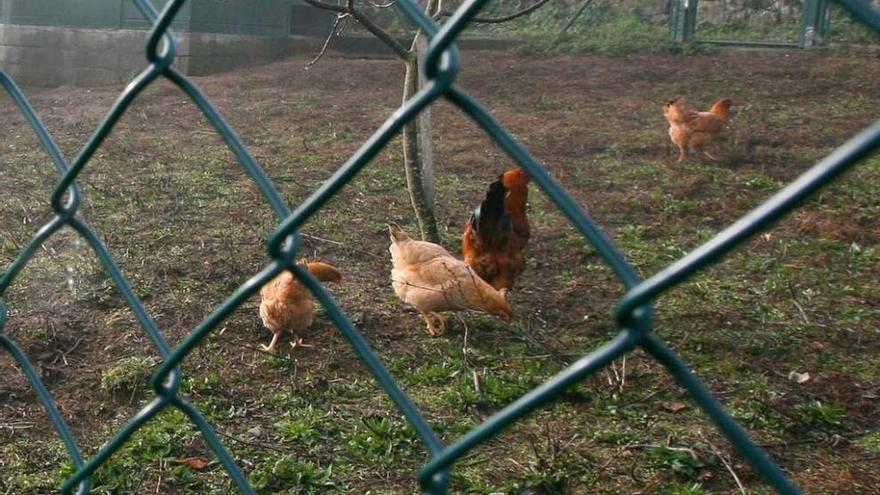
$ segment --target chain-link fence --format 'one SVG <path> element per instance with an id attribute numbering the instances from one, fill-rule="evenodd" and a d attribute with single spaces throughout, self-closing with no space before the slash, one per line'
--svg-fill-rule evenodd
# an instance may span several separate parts
<path id="1" fill-rule="evenodd" d="M 483 0 L 467 0 L 444 25 L 438 26 L 411 0 L 399 0 L 394 5 L 432 39 L 423 64 L 428 83 L 390 117 L 334 175 L 292 212 L 238 137 L 197 86 L 172 66 L 176 48 L 168 29 L 184 0 L 172 0 L 158 14 L 147 0 L 133 0 L 153 26 L 146 45 L 147 67 L 129 83 L 79 154 L 69 165 L 20 89 L 10 77 L 0 70 L 0 80 L 36 133 L 62 177 L 50 197 L 55 216 L 38 231 L 0 278 L 0 295 L 4 294 L 39 248 L 63 226 L 69 226 L 87 241 L 164 360 L 150 380 L 156 396 L 90 459 L 86 461 L 48 391 L 24 353 L 9 336 L 0 332 L 0 342 L 18 363 L 46 409 L 76 468 L 62 486 L 62 493 L 89 493 L 91 475 L 140 428 L 167 407 L 179 408 L 194 423 L 242 493 L 254 493 L 252 486 L 200 411 L 179 394 L 182 379 L 180 365 L 200 342 L 265 283 L 287 268 L 312 291 L 349 343 L 420 437 L 431 458 L 418 477 L 423 493 L 446 494 L 450 472 L 458 459 L 532 411 L 558 398 L 566 388 L 605 366 L 613 360 L 639 347 L 663 364 L 743 456 L 778 493 L 797 494 L 799 490 L 691 372 L 686 364 L 652 332 L 652 300 L 716 261 L 801 203 L 806 197 L 835 178 L 880 146 L 880 122 L 868 127 L 750 213 L 695 250 L 647 280 L 642 280 L 598 227 L 558 184 L 477 101 L 454 84 L 461 67 L 455 39 L 487 2 Z M 544 384 L 521 397 L 449 445 L 443 443 L 333 299 L 309 272 L 293 262 L 301 245 L 298 229 L 377 155 L 411 118 L 443 96 L 471 117 L 513 160 L 526 169 L 533 179 L 610 266 L 627 291 L 613 313 L 620 332 L 606 344 L 576 361 Z M 267 248 L 271 263 L 236 289 L 232 295 L 188 334 L 173 350 L 93 229 L 76 215 L 82 201 L 76 180 L 135 98 L 160 76 L 170 80 L 192 99 L 236 156 L 281 222 L 268 240 Z M 838 0 L 841 5 L 868 26 L 880 33 L 880 14 L 862 0 Z M 0 330 L 7 322 L 7 306 L 0 297 Z"/>

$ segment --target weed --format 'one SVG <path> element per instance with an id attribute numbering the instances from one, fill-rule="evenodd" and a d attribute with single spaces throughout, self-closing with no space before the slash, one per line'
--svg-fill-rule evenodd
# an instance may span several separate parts
<path id="1" fill-rule="evenodd" d="M 800 419 L 805 423 L 811 425 L 818 425 L 843 426 L 846 422 L 846 408 L 842 403 L 835 401 L 828 403 L 824 403 L 818 400 L 814 400 L 803 404 L 798 405 L 797 409 Z"/>
<path id="2" fill-rule="evenodd" d="M 136 355 L 118 360 L 115 365 L 105 370 L 101 375 L 101 384 L 102 388 L 113 391 L 132 391 L 145 385 L 148 381 L 158 362 L 154 357 L 143 355 Z"/>
<path id="3" fill-rule="evenodd" d="M 413 454 L 416 438 L 415 433 L 410 426 L 398 420 L 385 417 L 369 416 L 362 419 L 361 424 L 356 426 L 353 431 L 344 431 L 346 439 L 346 450 L 360 460 L 369 465 L 378 466 L 389 466 L 408 458 Z"/>
<path id="4" fill-rule="evenodd" d="M 700 460 L 695 457 L 691 449 L 675 449 L 662 446 L 649 448 L 649 457 L 653 462 L 655 467 L 664 471 L 671 473 L 677 477 L 686 480 L 690 480 L 695 479 L 701 469 L 704 465 Z"/>
<path id="5" fill-rule="evenodd" d="M 880 453 L 880 432 L 873 432 L 875 433 L 870 433 L 855 440 L 853 443 L 857 446 L 875 455 Z"/>
<path id="6" fill-rule="evenodd" d="M 299 460 L 289 454 L 276 454 L 270 456 L 258 464 L 249 477 L 253 487 L 261 492 L 272 493 L 283 491 L 287 493 L 303 494 L 326 493 L 333 491 L 341 491 L 334 481 L 333 464 L 323 467 L 308 461 Z"/>

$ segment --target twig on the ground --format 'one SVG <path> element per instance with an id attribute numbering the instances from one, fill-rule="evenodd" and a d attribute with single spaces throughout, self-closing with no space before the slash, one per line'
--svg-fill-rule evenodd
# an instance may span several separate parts
<path id="1" fill-rule="evenodd" d="M 758 322 L 761 324 L 769 325 L 790 327 L 794 326 L 799 327 L 806 327 L 804 326 L 826 329 L 830 327 L 824 324 L 812 322 L 804 322 L 806 323 L 798 322 L 782 322 L 768 321 Z"/>
<path id="2" fill-rule="evenodd" d="M 727 470 L 731 475 L 738 487 L 742 495 L 748 495 L 746 490 L 738 476 L 734 470 L 730 462 L 722 455 L 717 447 L 704 436 L 701 431 L 700 438 L 711 448 L 713 452 L 719 459 Z"/>
<path id="3" fill-rule="evenodd" d="M 597 469 L 597 474 L 602 472 L 618 457 L 626 451 L 633 447 L 636 441 L 641 435 L 643 433 L 653 426 L 656 422 L 656 420 L 649 422 L 646 426 L 636 433 L 635 438 L 620 448 L 608 459 Z"/>
<path id="4" fill-rule="evenodd" d="M 321 242 L 325 242 L 340 246 L 345 246 L 344 243 L 337 241 L 329 239 L 319 237 L 314 235 L 302 233 L 300 233 L 301 236 L 314 240 L 320 241 Z"/>
<path id="5" fill-rule="evenodd" d="M 76 350 L 82 341 L 84 340 L 85 336 L 81 336 L 74 344 L 72 347 L 65 352 L 59 352 L 53 360 L 52 363 L 53 364 L 57 363 L 59 356 L 66 366 L 68 365 L 67 359 L 66 359 L 69 354 Z"/>
<path id="6" fill-rule="evenodd" d="M 286 356 L 270 352 L 261 348 L 242 343 L 238 341 L 230 339 L 225 338 L 215 337 L 215 340 L 221 343 L 234 346 L 245 349 L 251 350 L 265 355 L 274 357 L 278 359 L 286 361 L 290 363 L 296 364 L 295 360 Z"/>
<path id="7" fill-rule="evenodd" d="M 797 301 L 793 301 L 793 303 L 797 309 L 802 319 L 805 324 L 810 324 L 810 321 L 806 314 L 805 310 L 803 308 Z"/>
<path id="8" fill-rule="evenodd" d="M 688 454 L 693 460 L 698 461 L 699 457 L 694 449 L 689 447 L 675 447 L 663 445 L 655 444 L 633 444 L 628 447 L 634 450 L 634 448 L 647 449 L 664 449 L 675 452 L 683 452 Z"/>
<path id="9" fill-rule="evenodd" d="M 762 448 L 767 449 L 779 447 L 788 447 L 792 445 L 799 445 L 821 443 L 828 442 L 830 438 L 826 437 L 821 438 L 817 438 L 801 439 L 789 441 L 783 441 L 772 443 L 759 444 Z M 874 433 L 876 431 L 868 430 L 860 430 L 857 431 L 838 433 L 834 435 L 844 438 L 849 438 L 862 436 Z M 828 433 L 823 431 L 823 433 Z"/>
<path id="10" fill-rule="evenodd" d="M 339 241 L 324 238 L 309 234 L 301 233 L 299 234 L 303 237 L 311 239 L 320 242 L 324 242 L 338 246 L 355 253 L 362 254 L 378 259 L 384 259 L 383 257 L 369 251 L 356 248 L 347 245 Z"/>
<path id="11" fill-rule="evenodd" d="M 215 432 L 224 437 L 235 441 L 239 443 L 253 447 L 261 448 L 284 453 L 289 453 L 289 449 L 284 449 L 270 444 L 266 444 L 258 442 L 247 441 L 219 430 Z"/>
<path id="12" fill-rule="evenodd" d="M 552 357 L 563 366 L 568 366 L 570 363 L 559 353 L 553 348 L 547 344 L 536 339 L 529 333 L 525 331 L 517 325 L 510 325 L 510 328 L 514 330 L 518 337 L 544 350 Z"/>
<path id="13" fill-rule="evenodd" d="M 465 319 L 460 315 L 456 315 L 462 324 L 464 329 L 462 349 L 463 361 L 466 366 L 470 369 L 470 363 L 468 359 L 468 341 L 469 329 Z"/>
<path id="14" fill-rule="evenodd" d="M 162 482 L 162 476 L 163 460 L 161 457 L 158 461 L 159 467 L 158 479 L 157 480 L 155 491 L 156 494 L 160 493 L 161 486 Z"/>
<path id="15" fill-rule="evenodd" d="M 23 422 L 12 422 L 0 423 L 0 428 L 6 428 L 12 430 L 13 432 L 17 429 L 31 429 L 35 427 L 37 423 L 29 422 Z"/>
<path id="16" fill-rule="evenodd" d="M 667 391 L 668 390 L 673 387 L 674 383 L 670 383 L 665 386 L 650 393 L 640 398 L 634 399 L 631 401 L 625 403 L 620 407 L 628 407 L 632 405 L 647 401 L 657 395 Z"/>

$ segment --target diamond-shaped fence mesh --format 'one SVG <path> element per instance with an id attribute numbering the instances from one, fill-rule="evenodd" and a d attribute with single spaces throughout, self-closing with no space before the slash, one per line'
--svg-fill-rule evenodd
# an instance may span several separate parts
<path id="1" fill-rule="evenodd" d="M 398 0 L 394 5 L 421 28 L 431 41 L 424 62 L 427 84 L 397 110 L 330 179 L 292 212 L 232 129 L 195 84 L 171 66 L 176 49 L 168 27 L 185 0 L 171 0 L 159 14 L 147 0 L 133 0 L 153 26 L 146 45 L 147 67 L 129 83 L 72 164 L 67 162 L 19 88 L 5 72 L 0 71 L 0 82 L 21 110 L 62 176 L 50 199 L 55 216 L 38 231 L 0 278 L 1 297 L 42 244 L 65 225 L 71 227 L 87 241 L 164 360 L 150 379 L 156 397 L 144 407 L 93 457 L 86 461 L 45 386 L 21 349 L 5 334 L 0 332 L 0 343 L 18 363 L 47 411 L 76 468 L 62 486 L 62 493 L 89 493 L 91 475 L 149 420 L 170 406 L 179 409 L 194 423 L 242 493 L 254 494 L 252 486 L 200 411 L 178 394 L 182 376 L 179 365 L 201 341 L 265 283 L 287 268 L 310 289 L 370 371 L 420 437 L 431 458 L 418 477 L 423 493 L 446 494 L 450 471 L 458 459 L 532 411 L 556 399 L 568 387 L 638 347 L 662 363 L 742 455 L 779 494 L 800 493 L 798 489 L 691 372 L 686 364 L 652 332 L 652 300 L 717 260 L 783 215 L 880 146 L 880 121 L 868 127 L 757 208 L 695 250 L 647 280 L 641 280 L 621 254 L 569 195 L 477 101 L 453 84 L 460 69 L 455 39 L 487 1 L 467 0 L 444 25 L 439 26 L 411 0 Z M 628 291 L 613 311 L 620 333 L 606 344 L 576 361 L 550 380 L 516 400 L 449 445 L 445 446 L 336 303 L 309 272 L 293 263 L 301 243 L 298 229 L 364 167 L 410 120 L 440 97 L 445 97 L 472 118 L 513 160 L 526 169 L 533 179 L 599 253 Z M 172 349 L 95 232 L 77 216 L 80 194 L 76 179 L 133 101 L 145 88 L 162 76 L 170 80 L 195 102 L 253 179 L 281 222 L 266 244 L 271 263 L 249 279 Z M 864 23 L 880 33 L 880 15 L 865 0 L 838 0 L 841 5 Z M 4 301 L 0 297 L 0 331 L 5 325 L 8 312 Z"/>

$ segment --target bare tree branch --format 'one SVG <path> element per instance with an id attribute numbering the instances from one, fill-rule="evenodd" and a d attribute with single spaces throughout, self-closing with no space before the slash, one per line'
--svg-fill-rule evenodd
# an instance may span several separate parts
<path id="1" fill-rule="evenodd" d="M 347 0 L 345 6 L 326 3 L 320 0 L 303 0 L 308 4 L 318 8 L 331 11 L 350 15 L 367 30 L 382 41 L 398 55 L 401 59 L 406 60 L 410 57 L 410 52 L 388 33 L 376 24 L 368 17 L 354 7 L 354 0 Z"/>
<path id="2" fill-rule="evenodd" d="M 313 6 L 321 9 L 326 10 L 332 11 L 340 13 L 346 13 L 346 8 L 342 6 L 333 4 L 326 3 L 318 0 L 303 0 L 307 3 Z"/>
<path id="3" fill-rule="evenodd" d="M 530 14 L 550 1 L 548 0 L 539 0 L 537 3 L 520 11 L 504 17 L 496 18 L 484 18 L 476 17 L 471 22 L 487 24 L 496 24 L 511 21 Z M 439 17 L 451 17 L 455 12 L 442 11 Z"/>
<path id="4" fill-rule="evenodd" d="M 320 60 L 325 53 L 333 37 L 338 34 L 337 29 L 343 19 L 347 17 L 347 14 L 339 13 L 336 17 L 333 25 L 320 51 L 310 62 L 306 64 L 305 69 L 307 70 L 309 69 Z"/>
<path id="5" fill-rule="evenodd" d="M 396 1 L 397 0 L 392 0 L 387 3 L 383 4 L 379 4 L 372 1 L 367 0 L 367 3 L 376 8 L 383 9 L 391 7 L 395 5 Z"/>

